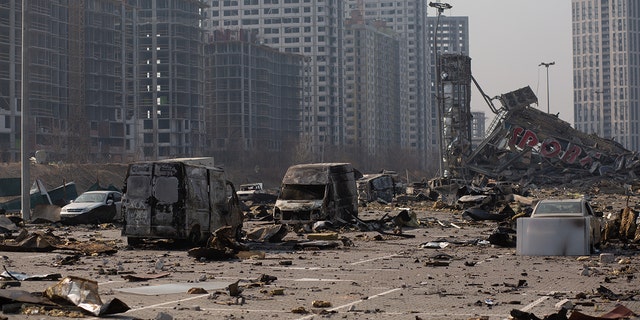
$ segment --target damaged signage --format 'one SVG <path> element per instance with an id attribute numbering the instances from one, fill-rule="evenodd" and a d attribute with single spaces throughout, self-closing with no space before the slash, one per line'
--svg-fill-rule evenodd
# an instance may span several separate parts
<path id="1" fill-rule="evenodd" d="M 496 124 L 490 134 L 473 152 L 466 160 L 466 169 L 489 177 L 515 181 L 522 179 L 545 178 L 560 172 L 565 174 L 573 172 L 582 175 L 587 171 L 592 174 L 601 174 L 618 171 L 627 172 L 638 167 L 638 156 L 614 141 L 587 134 L 572 128 L 570 124 L 553 115 L 543 112 L 528 105 L 506 103 L 521 95 L 528 97 L 533 95 L 529 86 L 516 91 L 517 94 L 504 94 L 502 100 L 505 107 L 498 113 Z"/>

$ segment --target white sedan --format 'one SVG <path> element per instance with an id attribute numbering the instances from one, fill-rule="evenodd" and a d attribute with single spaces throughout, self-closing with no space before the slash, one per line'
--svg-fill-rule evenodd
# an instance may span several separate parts
<path id="1" fill-rule="evenodd" d="M 65 205 L 60 212 L 60 218 L 63 223 L 76 224 L 102 223 L 122 219 L 121 209 L 122 193 L 115 191 L 88 191 L 79 196 L 69 204 Z"/>

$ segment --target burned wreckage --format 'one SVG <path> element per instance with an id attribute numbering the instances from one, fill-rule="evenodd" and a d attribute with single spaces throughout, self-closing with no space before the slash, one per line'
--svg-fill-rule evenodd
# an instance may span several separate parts
<path id="1" fill-rule="evenodd" d="M 444 76 L 440 84 L 441 118 L 441 160 L 444 177 L 469 181 L 478 176 L 501 181 L 542 184 L 564 182 L 586 175 L 630 174 L 629 178 L 634 178 L 636 171 L 640 169 L 640 159 L 637 153 L 627 150 L 620 143 L 576 130 L 556 115 L 546 113 L 531 106 L 539 101 L 529 86 L 492 98 L 485 94 L 470 73 L 470 59 L 465 56 L 448 54 L 440 57 L 439 64 Z M 475 147 L 472 146 L 471 133 L 470 88 L 472 80 L 496 116 L 488 131 L 488 136 Z M 499 100 L 503 107 L 498 108 L 493 104 L 493 100 Z"/>
<path id="2" fill-rule="evenodd" d="M 466 170 L 501 180 L 531 182 L 538 178 L 537 182 L 556 180 L 558 177 L 564 179 L 574 176 L 582 176 L 587 172 L 593 175 L 604 175 L 615 172 L 620 172 L 634 174 L 634 170 L 640 168 L 637 154 L 627 150 L 618 143 L 573 129 L 569 124 L 556 116 L 545 113 L 529 106 L 516 106 L 505 109 L 500 115 L 500 122 L 490 134 L 464 161 Z M 529 86 L 510 94 L 517 96 L 523 94 L 532 95 Z M 507 95 L 503 95 L 502 100 L 506 100 Z"/>

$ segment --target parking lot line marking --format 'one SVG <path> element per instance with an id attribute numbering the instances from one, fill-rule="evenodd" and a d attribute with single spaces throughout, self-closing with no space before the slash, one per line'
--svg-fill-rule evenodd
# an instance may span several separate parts
<path id="1" fill-rule="evenodd" d="M 170 301 L 165 302 L 158 304 L 143 307 L 139 308 L 131 309 L 124 313 L 126 313 L 133 312 L 143 310 L 157 307 L 178 302 L 188 301 L 198 299 L 209 296 L 209 294 L 205 294 L 203 295 L 199 295 L 192 297 Z"/>
<path id="2" fill-rule="evenodd" d="M 523 308 L 520 311 L 527 312 L 537 305 L 543 302 L 548 299 L 549 299 L 550 295 L 548 295 L 540 298 L 529 304 Z"/>
<path id="3" fill-rule="evenodd" d="M 366 301 L 392 293 L 403 289 L 401 288 L 394 288 L 369 297 L 365 300 L 361 299 L 359 299 L 350 303 L 335 307 L 328 309 L 328 311 L 336 311 L 340 309 L 347 308 L 360 303 Z M 296 319 L 299 320 L 303 320 L 310 319 L 314 318 L 315 315 L 310 315 L 300 318 Z"/>
<path id="4" fill-rule="evenodd" d="M 398 254 L 394 254 L 386 256 L 385 256 L 363 260 L 351 263 L 350 265 L 356 265 L 360 264 L 374 261 L 378 260 L 391 258 L 399 256 Z"/>
<path id="5" fill-rule="evenodd" d="M 356 280 L 350 280 L 344 279 L 346 280 L 338 279 L 330 279 L 312 278 L 301 278 L 297 279 L 289 279 L 289 280 L 293 281 L 302 282 L 352 282 Z M 283 279 L 283 280 L 287 280 L 288 279 Z"/>

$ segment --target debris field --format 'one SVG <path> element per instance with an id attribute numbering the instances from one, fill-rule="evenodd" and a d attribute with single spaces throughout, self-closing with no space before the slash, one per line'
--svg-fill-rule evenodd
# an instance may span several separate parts
<path id="1" fill-rule="evenodd" d="M 437 201 L 424 200 L 401 203 L 371 203 L 359 209 L 358 224 L 339 226 L 317 223 L 312 226 L 284 226 L 250 215 L 243 228 L 247 236 L 242 242 L 226 239 L 222 231 L 208 248 L 193 248 L 185 244 L 159 240 L 145 242 L 135 247 L 128 246 L 118 224 L 66 226 L 54 224 L 30 224 L 5 235 L 2 260 L 4 270 L 2 286 L 3 317 L 13 319 L 36 319 L 108 316 L 101 312 L 111 306 L 120 319 L 414 319 L 633 319 L 640 310 L 638 299 L 638 244 L 632 239 L 609 238 L 597 252 L 583 256 L 517 256 L 515 248 L 492 238 L 498 228 L 509 228 L 505 221 L 468 219 L 462 208 L 444 205 Z M 606 215 L 618 212 L 626 205 L 635 207 L 637 198 L 603 193 L 590 196 L 592 204 Z M 59 297 L 49 304 L 30 299 L 48 297 L 45 292 L 58 291 L 70 284 L 66 300 Z M 557 189 L 538 193 L 535 197 L 572 196 L 570 191 Z M 77 292 L 89 292 L 89 303 L 72 299 Z M 24 301 L 18 293 L 31 297 Z"/>

